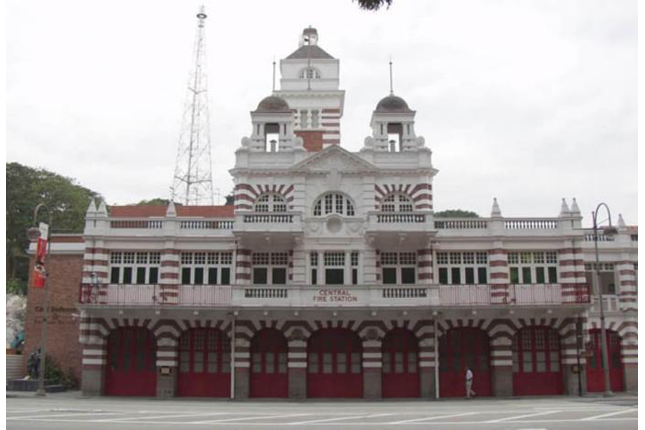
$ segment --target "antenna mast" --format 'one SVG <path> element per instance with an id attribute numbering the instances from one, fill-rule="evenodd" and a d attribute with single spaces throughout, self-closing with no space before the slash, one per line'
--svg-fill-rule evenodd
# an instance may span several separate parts
<path id="1" fill-rule="evenodd" d="M 390 93 L 392 96 L 393 92 L 393 81 L 392 64 L 392 59 L 390 55 L 389 67 L 390 71 Z"/>
<path id="2" fill-rule="evenodd" d="M 211 166 L 211 153 L 207 83 L 205 39 L 204 25 L 207 16 L 202 5 L 197 15 L 198 25 L 194 49 L 194 61 L 190 74 L 187 89 L 187 94 L 178 146 L 175 171 L 172 189 L 172 200 L 188 205 L 213 205 L 213 190 Z"/>

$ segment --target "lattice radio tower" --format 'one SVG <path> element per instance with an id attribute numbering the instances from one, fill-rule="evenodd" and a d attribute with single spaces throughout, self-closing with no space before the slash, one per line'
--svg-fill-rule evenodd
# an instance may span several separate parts
<path id="1" fill-rule="evenodd" d="M 172 189 L 172 200 L 187 205 L 213 205 L 213 190 L 211 166 L 211 152 L 209 118 L 209 107 L 207 86 L 205 38 L 204 24 L 207 16 L 203 5 L 197 14 L 198 24 L 194 50 L 194 62 L 192 66 L 187 88 L 187 95 L 178 146 L 175 171 Z"/>

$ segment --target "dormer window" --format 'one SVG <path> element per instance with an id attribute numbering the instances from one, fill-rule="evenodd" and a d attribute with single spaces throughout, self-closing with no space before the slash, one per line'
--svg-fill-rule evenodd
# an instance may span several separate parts
<path id="1" fill-rule="evenodd" d="M 329 193 L 319 198 L 314 205 L 313 216 L 321 216 L 335 213 L 338 214 L 348 216 L 355 216 L 354 206 L 350 199 L 341 193 Z"/>
<path id="2" fill-rule="evenodd" d="M 255 212 L 287 212 L 287 205 L 284 197 L 278 194 L 274 193 L 268 193 L 260 195 L 256 200 L 255 205 Z"/>
<path id="3" fill-rule="evenodd" d="M 414 207 L 412 201 L 409 196 L 402 193 L 393 193 L 384 197 L 382 201 L 381 208 L 382 212 L 413 212 Z"/>
<path id="4" fill-rule="evenodd" d="M 320 73 L 317 69 L 313 68 L 304 68 L 300 73 L 300 78 L 303 79 L 320 79 Z"/>

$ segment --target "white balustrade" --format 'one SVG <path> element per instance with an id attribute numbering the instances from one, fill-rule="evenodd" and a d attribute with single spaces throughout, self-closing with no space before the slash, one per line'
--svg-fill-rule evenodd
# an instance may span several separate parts
<path id="1" fill-rule="evenodd" d="M 529 305 L 552 304 L 561 304 L 563 301 L 561 287 L 559 284 L 514 284 L 509 286 L 508 295 L 508 299 L 509 303 L 517 305 Z"/>
<path id="2" fill-rule="evenodd" d="M 558 229 L 558 220 L 554 219 L 504 219 L 504 225 L 505 229 L 510 230 L 543 230 Z"/>
<path id="3" fill-rule="evenodd" d="M 261 223 L 276 224 L 293 223 L 293 214 L 249 214 L 243 216 L 243 223 Z"/>
<path id="4" fill-rule="evenodd" d="M 179 285 L 178 288 L 179 297 L 178 304 L 181 306 L 215 306 L 230 305 L 232 300 L 232 287 L 229 285 Z"/>
<path id="5" fill-rule="evenodd" d="M 434 223 L 436 229 L 488 229 L 488 220 L 468 219 L 449 219 L 443 220 L 435 219 Z"/>
<path id="6" fill-rule="evenodd" d="M 407 224 L 410 223 L 425 223 L 426 219 L 426 214 L 400 213 L 384 213 L 382 214 L 377 214 L 377 223 Z"/>
<path id="7" fill-rule="evenodd" d="M 604 312 L 616 312 L 620 311 L 620 304 L 618 295 L 602 295 L 603 303 L 603 308 Z M 597 295 L 593 295 L 593 304 L 590 310 L 592 312 L 600 312 L 600 308 L 598 299 Z"/>
<path id="8" fill-rule="evenodd" d="M 442 285 L 439 289 L 439 294 L 441 305 L 454 306 L 462 306 L 487 305 L 491 304 L 490 287 L 489 285 L 479 284 L 481 285 Z"/>
<path id="9" fill-rule="evenodd" d="M 159 229 L 163 228 L 163 220 L 156 220 L 142 219 L 138 220 L 128 219 L 122 220 L 110 220 L 110 228 L 115 229 Z"/>
<path id="10" fill-rule="evenodd" d="M 233 229 L 233 221 L 223 220 L 180 220 L 180 229 L 189 230 L 187 229 L 194 230 L 222 229 Z"/>

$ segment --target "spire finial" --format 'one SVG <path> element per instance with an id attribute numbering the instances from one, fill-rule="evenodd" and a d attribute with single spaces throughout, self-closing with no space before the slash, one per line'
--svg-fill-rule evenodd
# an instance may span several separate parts
<path id="1" fill-rule="evenodd" d="M 276 67 L 275 56 L 273 59 L 273 70 L 272 87 L 272 91 L 274 94 L 275 90 L 275 65 Z"/>
<path id="2" fill-rule="evenodd" d="M 393 95 L 393 80 L 392 61 L 392 57 L 390 56 L 389 66 L 390 74 L 390 95 Z"/>

